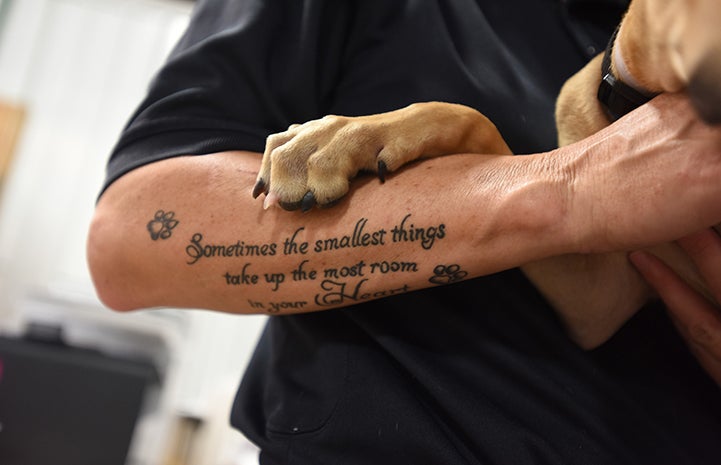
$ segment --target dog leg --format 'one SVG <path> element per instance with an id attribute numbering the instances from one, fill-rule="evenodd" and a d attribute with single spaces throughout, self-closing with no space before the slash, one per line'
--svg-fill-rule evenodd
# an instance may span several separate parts
<path id="1" fill-rule="evenodd" d="M 300 125 L 294 125 L 285 132 L 273 135 L 268 138 L 253 196 L 266 193 L 266 206 L 277 203 L 284 208 L 307 210 L 317 204 L 321 206 L 331 205 L 347 193 L 350 180 L 361 171 L 376 172 L 382 182 L 387 174 L 416 159 L 459 153 L 511 154 L 510 150 L 494 125 L 484 115 L 466 106 L 439 102 L 416 103 L 397 111 L 360 117 L 329 116 Z"/>
<path id="2" fill-rule="evenodd" d="M 592 60 L 577 73 L 566 81 L 559 94 L 556 104 L 556 117 L 557 133 L 559 146 L 564 146 L 583 139 L 601 130 L 610 124 L 596 97 L 601 78 L 601 68 L 602 54 Z"/>

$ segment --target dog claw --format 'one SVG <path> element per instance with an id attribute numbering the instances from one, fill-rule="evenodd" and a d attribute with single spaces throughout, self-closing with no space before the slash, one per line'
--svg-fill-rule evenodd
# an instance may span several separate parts
<path id="1" fill-rule="evenodd" d="M 272 192 L 268 192 L 265 197 L 263 202 L 263 206 L 264 210 L 266 210 L 274 206 L 279 203 L 277 194 L 276 194 Z"/>
<path id="2" fill-rule="evenodd" d="M 293 211 L 298 210 L 301 206 L 302 201 L 294 202 L 290 202 L 280 201 L 279 200 L 278 205 L 285 210 L 289 211 Z"/>
<path id="3" fill-rule="evenodd" d="M 259 178 L 252 191 L 252 194 L 253 198 L 257 198 L 261 193 L 267 193 L 266 185 L 263 179 Z"/>
<path id="4" fill-rule="evenodd" d="M 312 192 L 308 191 L 305 195 L 301 201 L 301 208 L 302 212 L 306 212 L 310 210 L 315 206 L 316 202 L 316 200 Z"/>
<path id="5" fill-rule="evenodd" d="M 317 205 L 321 208 L 329 208 L 334 206 L 338 204 L 343 199 L 341 198 L 337 198 L 339 199 L 332 200 L 326 203 Z"/>
<path id="6" fill-rule="evenodd" d="M 385 183 L 385 177 L 387 173 L 387 166 L 385 162 L 381 160 L 378 163 L 377 171 L 378 177 L 381 183 Z"/>

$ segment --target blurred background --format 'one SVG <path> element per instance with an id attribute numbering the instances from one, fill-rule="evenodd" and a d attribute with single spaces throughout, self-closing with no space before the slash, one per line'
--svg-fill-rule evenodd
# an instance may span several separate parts
<path id="1" fill-rule="evenodd" d="M 122 127 L 142 97 L 147 84 L 185 28 L 194 3 L 189 0 L 0 0 L 0 462 L 4 465 L 232 465 L 258 463 L 255 449 L 228 426 L 230 404 L 265 317 L 235 317 L 208 312 L 165 309 L 119 315 L 103 308 L 94 293 L 85 261 L 85 236 L 102 181 L 107 157 Z"/>

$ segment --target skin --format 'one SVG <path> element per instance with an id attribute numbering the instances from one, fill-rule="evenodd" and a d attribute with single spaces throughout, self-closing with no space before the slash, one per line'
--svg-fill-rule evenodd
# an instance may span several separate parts
<path id="1" fill-rule="evenodd" d="M 568 253 L 594 253 L 634 249 L 674 239 L 721 221 L 721 133 L 700 123 L 682 95 L 661 96 L 628 118 L 578 143 L 550 152 L 521 157 L 462 154 L 424 161 L 415 168 L 394 173 L 380 189 L 371 178 L 351 186 L 351 195 L 333 209 L 319 210 L 310 215 L 276 209 L 266 210 L 250 196 L 260 168 L 260 153 L 234 152 L 168 159 L 136 169 L 112 184 L 99 199 L 87 241 L 89 267 L 100 298 L 112 309 L 125 310 L 162 306 L 209 309 L 234 313 L 288 313 L 324 310 L 461 279 L 484 275 L 542 258 Z M 327 239 L 344 239 L 360 227 L 366 233 L 385 231 L 379 243 L 315 251 L 316 243 L 324 247 Z M 238 252 L 241 241 L 259 251 L 254 256 L 200 257 L 193 255 L 199 245 L 227 245 L 226 250 Z M 406 235 L 411 223 L 424 230 L 425 240 L 412 240 Z M 407 230 L 394 241 L 393 228 Z"/>
<path id="2" fill-rule="evenodd" d="M 715 100 L 719 92 L 721 52 L 718 22 L 721 18 L 721 8 L 716 0 L 634 0 L 624 18 L 614 45 L 611 64 L 616 76 L 649 95 L 656 93 L 672 93 L 687 89 L 697 112 L 707 122 L 717 121 L 721 105 Z M 625 252 L 597 255 L 565 255 L 527 264 L 521 269 L 552 304 L 567 327 L 572 338 L 584 348 L 597 347 L 612 335 L 652 297 L 652 291 L 628 261 Z M 559 144 L 566 145 L 582 139 L 602 129 L 610 123 L 596 96 L 600 84 L 601 54 L 565 83 L 557 101 L 556 116 Z M 667 264 L 696 290 L 713 299 L 696 269 L 677 244 L 670 243 L 656 246 L 648 250 Z"/>
<path id="3" fill-rule="evenodd" d="M 331 116 L 294 126 L 269 138 L 253 196 L 266 193 L 264 207 L 279 204 L 282 208 L 310 210 L 316 203 L 327 207 L 348 192 L 350 179 L 360 170 L 377 171 L 380 177 L 415 159 L 461 152 L 505 154 L 509 152 L 499 133 L 489 120 L 474 110 L 463 106 L 436 102 L 426 102 L 391 112 L 353 118 Z M 717 101 L 721 50 L 716 19 L 721 19 L 721 11 L 716 0 L 634 0 L 625 16 L 613 51 L 611 64 L 619 78 L 638 88 L 643 87 L 650 94 L 688 90 L 696 110 L 708 122 L 716 121 L 721 115 Z M 566 326 L 570 337 L 584 348 L 596 347 L 613 335 L 651 296 L 651 290 L 628 261 L 626 252 L 605 254 L 566 254 L 524 264 L 521 269 L 552 305 Z M 560 146 L 568 145 L 599 131 L 610 123 L 596 96 L 601 77 L 601 54 L 567 82 L 559 96 L 556 115 Z M 712 298 L 697 270 L 676 244 L 663 244 L 651 250 L 695 288 Z"/>
<path id="4" fill-rule="evenodd" d="M 664 302 L 674 323 L 701 365 L 720 387 L 721 385 L 721 309 L 694 289 L 662 261 L 653 255 L 642 251 L 630 253 L 629 258 L 639 272 Z M 721 302 L 721 237 L 715 229 L 709 228 L 687 236 L 678 241 L 679 246 L 685 251 L 704 277 L 716 300 Z"/>

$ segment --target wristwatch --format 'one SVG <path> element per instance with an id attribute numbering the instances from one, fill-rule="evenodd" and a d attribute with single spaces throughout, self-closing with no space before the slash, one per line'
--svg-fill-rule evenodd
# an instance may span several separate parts
<path id="1" fill-rule="evenodd" d="M 619 27 L 617 27 L 610 39 L 606 48 L 602 62 L 601 69 L 601 81 L 598 90 L 597 97 L 611 121 L 615 121 L 635 109 L 649 101 L 655 96 L 646 95 L 629 86 L 615 76 L 612 70 L 611 61 L 615 40 L 619 31 Z"/>

